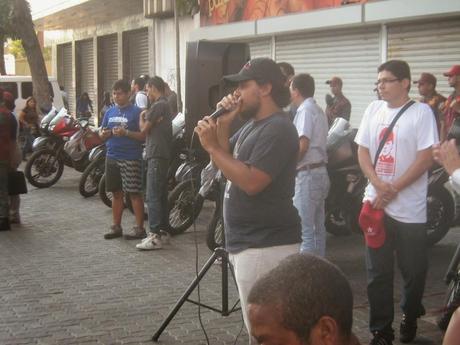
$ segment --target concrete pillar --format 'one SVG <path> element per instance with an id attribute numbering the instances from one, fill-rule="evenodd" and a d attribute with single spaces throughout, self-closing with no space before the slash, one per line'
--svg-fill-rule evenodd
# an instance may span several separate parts
<path id="1" fill-rule="evenodd" d="M 77 45 L 75 40 L 72 40 L 71 45 L 72 43 L 72 88 L 69 93 L 68 97 L 74 100 L 73 105 L 72 109 L 70 109 L 70 112 L 75 116 L 76 116 L 76 112 L 77 94 L 76 95 L 77 87 Z"/>
<path id="2" fill-rule="evenodd" d="M 94 35 L 93 40 L 93 54 L 94 74 L 93 79 L 95 94 L 96 94 L 96 98 L 94 101 L 93 108 L 95 112 L 94 117 L 95 117 L 94 121 L 96 126 L 100 125 L 99 124 L 98 121 L 100 92 L 98 82 L 99 81 L 98 74 L 99 76 L 98 69 L 98 37 Z"/>
<path id="3" fill-rule="evenodd" d="M 123 49 L 123 33 L 124 32 L 120 31 L 118 33 L 117 31 L 118 41 L 117 47 L 118 53 L 117 52 L 118 58 L 118 79 L 123 79 L 124 75 L 123 74 L 124 66 Z"/>
<path id="4" fill-rule="evenodd" d="M 388 29 L 386 24 L 382 24 L 381 26 L 380 37 L 380 43 L 381 61 L 382 63 L 388 60 Z"/>
<path id="5" fill-rule="evenodd" d="M 157 20 L 153 19 L 148 27 L 148 44 L 149 66 L 149 75 L 152 76 L 156 74 L 156 60 L 157 60 L 155 55 L 156 53 L 156 44 L 157 40 L 156 33 L 156 21 Z"/>

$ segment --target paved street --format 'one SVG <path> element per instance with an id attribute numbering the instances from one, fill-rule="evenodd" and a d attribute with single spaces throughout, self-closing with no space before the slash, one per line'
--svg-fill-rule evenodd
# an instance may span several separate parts
<path id="1" fill-rule="evenodd" d="M 9 232 L 0 232 L 0 344 L 130 344 L 151 343 L 151 337 L 195 274 L 195 237 L 198 243 L 198 263 L 200 267 L 211 254 L 204 244 L 205 226 L 212 210 L 209 206 L 204 209 L 197 222 L 195 233 L 192 229 L 172 239 L 171 245 L 158 252 L 140 252 L 135 249 L 136 242 L 119 239 L 108 241 L 101 237 L 111 223 L 111 211 L 99 201 L 98 197 L 83 199 L 77 191 L 79 175 L 66 167 L 63 177 L 53 188 L 39 190 L 31 187 L 29 193 L 22 198 L 22 225 Z M 362 238 L 354 235 L 344 238 L 328 237 L 328 258 L 341 267 L 349 278 L 355 294 L 354 330 L 364 345 L 368 342 L 367 321 L 368 306 L 365 291 L 365 279 Z M 456 229 L 431 251 L 431 263 L 425 296 L 426 314 L 419 323 L 418 344 L 441 344 L 442 335 L 435 325 L 436 312 L 440 308 L 445 289 L 442 278 L 448 263 L 460 238 Z M 161 344 L 206 344 L 205 337 L 201 329 L 197 306 L 187 302 L 160 337 Z M 247 344 L 248 337 L 244 329 L 235 341 L 243 326 L 239 311 L 225 318 L 214 312 L 201 309 L 201 318 L 211 344 Z M 201 284 L 201 300 L 216 307 L 220 306 L 220 265 L 213 265 Z M 395 294 L 396 328 L 401 317 L 398 306 L 399 293 Z M 127 211 L 123 225 L 128 230 L 134 219 Z M 236 301 L 236 289 L 230 279 L 230 302 Z"/>

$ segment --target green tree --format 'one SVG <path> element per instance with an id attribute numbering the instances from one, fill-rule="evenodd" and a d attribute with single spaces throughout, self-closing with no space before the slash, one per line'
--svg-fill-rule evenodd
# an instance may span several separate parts
<path id="1" fill-rule="evenodd" d="M 21 59 L 26 57 L 24 48 L 22 44 L 22 41 L 18 39 L 19 40 L 9 40 L 7 44 L 8 51 L 17 59 Z"/>
<path id="2" fill-rule="evenodd" d="M 9 10 L 8 15 L 5 21 L 7 28 L 11 28 L 10 23 L 14 23 L 11 33 L 13 37 L 21 39 L 31 72 L 33 87 L 33 93 L 41 109 L 49 109 L 51 106 L 51 97 L 47 72 L 43 56 L 32 19 L 29 3 L 25 0 L 1 0 L 2 6 Z"/>
<path id="3" fill-rule="evenodd" d="M 11 20 L 12 4 L 11 0 L 0 0 L 0 75 L 5 75 L 6 73 L 4 54 L 5 43 L 7 38 L 14 38 L 15 36 Z"/>

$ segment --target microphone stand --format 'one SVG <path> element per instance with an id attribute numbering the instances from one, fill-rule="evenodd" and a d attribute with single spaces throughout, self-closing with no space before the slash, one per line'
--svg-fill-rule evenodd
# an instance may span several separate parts
<path id="1" fill-rule="evenodd" d="M 193 280 L 183 294 L 178 300 L 161 325 L 152 337 L 152 341 L 157 342 L 161 334 L 172 320 L 185 302 L 189 302 L 194 304 L 211 310 L 221 314 L 223 316 L 228 316 L 232 313 L 241 309 L 242 308 L 237 307 L 239 300 L 236 301 L 232 308 L 229 309 L 228 292 L 228 272 L 229 268 L 236 286 L 236 278 L 233 269 L 228 260 L 228 254 L 224 248 L 219 247 L 215 249 L 212 255 L 211 255 Z M 213 264 L 221 258 L 221 286 L 222 290 L 221 295 L 222 308 L 218 309 L 196 301 L 188 299 L 190 295 L 198 285 Z"/>

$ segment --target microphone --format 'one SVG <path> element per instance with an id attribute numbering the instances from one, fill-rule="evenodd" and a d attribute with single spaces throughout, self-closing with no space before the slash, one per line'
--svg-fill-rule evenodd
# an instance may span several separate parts
<path id="1" fill-rule="evenodd" d="M 223 115 L 228 112 L 230 111 L 222 107 L 216 110 L 211 114 L 210 113 L 209 117 L 215 120 L 219 117 Z"/>

